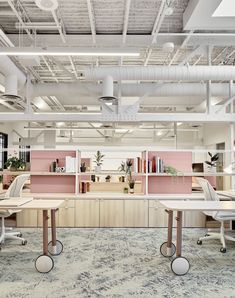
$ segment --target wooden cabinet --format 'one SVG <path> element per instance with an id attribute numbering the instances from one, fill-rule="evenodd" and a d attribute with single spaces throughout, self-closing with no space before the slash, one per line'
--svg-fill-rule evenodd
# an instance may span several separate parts
<path id="1" fill-rule="evenodd" d="M 186 211 L 185 213 L 184 211 L 184 215 L 183 226 L 186 227 L 205 227 L 205 218 L 206 218 L 205 214 L 202 213 L 204 212 L 190 211 Z"/>
<path id="2" fill-rule="evenodd" d="M 58 218 L 57 226 L 60 227 L 74 227 L 75 223 L 75 200 L 72 200 L 66 199 L 64 204 L 63 205 L 58 211 L 58 217 L 55 219 L 57 220 Z"/>
<path id="3" fill-rule="evenodd" d="M 100 202 L 100 227 L 123 227 L 124 225 L 124 200 L 105 200 L 101 199 Z"/>
<path id="4" fill-rule="evenodd" d="M 124 200 L 124 226 L 127 227 L 148 227 L 148 201 L 146 200 Z"/>
<path id="5" fill-rule="evenodd" d="M 99 227 L 99 200 L 89 200 L 83 199 L 85 200 L 76 200 L 75 203 L 75 227 Z"/>
<path id="6" fill-rule="evenodd" d="M 17 218 L 16 216 L 17 223 L 17 227 L 37 227 L 38 222 L 38 217 L 37 210 L 22 210 L 22 211 L 17 213 Z"/>
<path id="7" fill-rule="evenodd" d="M 168 215 L 165 211 L 165 208 L 161 206 L 157 200 L 149 200 L 149 227 L 167 227 L 168 225 Z"/>

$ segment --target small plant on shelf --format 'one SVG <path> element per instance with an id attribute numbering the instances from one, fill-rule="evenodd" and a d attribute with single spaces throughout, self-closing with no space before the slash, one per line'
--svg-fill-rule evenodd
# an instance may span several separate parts
<path id="1" fill-rule="evenodd" d="M 123 189 L 123 193 L 129 194 L 128 193 L 128 187 L 124 187 Z"/>
<path id="2" fill-rule="evenodd" d="M 126 174 L 130 176 L 131 176 L 132 168 L 133 163 L 132 162 L 129 158 L 126 162 Z"/>
<path id="3" fill-rule="evenodd" d="M 165 172 L 165 173 L 169 174 L 173 176 L 176 176 L 178 172 L 177 169 L 173 168 L 175 167 L 169 166 L 165 166 L 165 170 L 164 168 Z"/>
<path id="4" fill-rule="evenodd" d="M 108 174 L 105 178 L 106 182 L 110 182 L 111 176 L 109 175 Z"/>
<path id="5" fill-rule="evenodd" d="M 24 170 L 26 165 L 26 163 L 21 159 L 16 156 L 11 156 L 10 154 L 10 156 L 7 160 L 5 164 L 6 168 L 10 169 L 12 171 L 17 170 L 15 171 L 20 170 Z"/>
<path id="6" fill-rule="evenodd" d="M 96 170 L 97 172 L 101 170 L 101 166 L 103 162 L 103 158 L 105 155 L 103 154 L 98 150 L 95 155 L 94 157 L 95 159 L 94 161 L 96 164 L 95 172 Z"/>
<path id="7" fill-rule="evenodd" d="M 80 171 L 83 172 L 87 171 L 86 170 L 86 163 L 84 162 L 82 162 L 80 167 Z"/>
<path id="8" fill-rule="evenodd" d="M 122 172 L 126 173 L 126 163 L 123 161 L 122 161 L 118 169 L 121 173 Z M 124 177 L 123 175 L 119 177 L 119 182 L 125 182 L 125 175 Z"/>
<path id="9" fill-rule="evenodd" d="M 128 182 L 130 190 L 130 193 L 134 193 L 135 180 L 131 177 L 132 178 L 129 178 Z"/>
<path id="10" fill-rule="evenodd" d="M 205 162 L 208 166 L 208 168 L 216 167 L 217 166 L 217 162 L 219 158 L 219 154 L 217 153 L 213 155 L 211 154 L 213 153 L 208 152 L 208 154 L 210 157 L 210 161 L 205 161 Z"/>

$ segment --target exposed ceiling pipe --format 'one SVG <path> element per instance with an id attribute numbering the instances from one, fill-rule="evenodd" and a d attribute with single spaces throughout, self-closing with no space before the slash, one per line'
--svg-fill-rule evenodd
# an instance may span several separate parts
<path id="1" fill-rule="evenodd" d="M 84 70 L 85 78 L 89 80 L 101 80 L 108 75 L 112 76 L 114 80 L 179 80 L 188 81 L 192 80 L 196 81 L 207 80 L 230 80 L 234 79 L 235 75 L 235 66 L 170 66 L 172 67 L 164 66 L 160 66 L 136 67 L 130 66 L 132 67 L 117 67 L 89 68 Z"/>
<path id="2" fill-rule="evenodd" d="M 156 84 L 152 83 L 144 83 L 140 84 L 122 84 L 120 87 L 122 96 L 126 97 L 130 96 L 143 96 L 147 91 L 150 97 L 153 96 L 162 96 L 160 97 L 169 96 L 206 96 L 206 84 L 202 83 L 166 83 L 156 88 Z M 42 96 L 56 96 L 79 97 L 88 97 L 101 96 L 103 88 L 102 84 L 86 83 L 77 82 L 75 83 L 39 83 L 33 85 L 33 97 Z M 229 83 L 211 83 L 211 90 L 212 96 L 222 96 L 229 97 Z M 119 87 L 114 83 L 114 91 L 116 95 Z M 232 88 L 232 93 L 235 94 L 235 84 Z"/>
<path id="3" fill-rule="evenodd" d="M 9 101 L 14 103 L 22 101 L 22 96 L 21 98 L 18 94 L 18 83 L 17 76 L 13 74 L 12 74 L 5 77 L 5 92 L 2 96 L 1 94 L 1 98 L 5 100 L 5 101 Z"/>

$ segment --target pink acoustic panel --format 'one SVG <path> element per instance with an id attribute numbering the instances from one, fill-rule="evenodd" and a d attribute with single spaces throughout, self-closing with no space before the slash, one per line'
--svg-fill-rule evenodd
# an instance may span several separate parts
<path id="1" fill-rule="evenodd" d="M 68 156 L 75 157 L 77 152 L 73 151 L 66 151 L 40 150 L 36 150 L 31 152 L 31 171 L 40 172 L 49 172 L 51 163 L 57 159 L 59 160 L 59 167 L 64 167 L 65 165 L 65 157 Z"/>
<path id="2" fill-rule="evenodd" d="M 148 188 L 149 194 L 176 194 L 191 193 L 192 189 L 192 178 L 190 177 L 169 177 L 163 176 L 165 177 L 149 177 L 148 182 Z"/>
<path id="3" fill-rule="evenodd" d="M 162 194 L 178 193 L 176 194 L 185 193 L 191 193 L 192 189 L 192 177 L 175 177 L 170 175 L 168 176 L 161 176 L 163 177 L 155 176 L 150 176 L 148 179 L 148 192 L 151 194 L 157 193 Z M 153 160 L 153 157 L 158 157 L 162 159 L 165 166 L 170 166 L 174 167 L 178 171 L 183 173 L 186 172 L 192 172 L 192 152 L 176 152 L 168 151 L 160 152 L 149 152 L 148 155 L 149 160 Z"/>
<path id="4" fill-rule="evenodd" d="M 31 192 L 34 193 L 74 193 L 75 191 L 75 176 L 31 176 Z"/>

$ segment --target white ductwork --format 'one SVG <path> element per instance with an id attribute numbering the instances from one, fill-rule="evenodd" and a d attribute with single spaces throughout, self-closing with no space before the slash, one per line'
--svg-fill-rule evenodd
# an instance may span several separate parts
<path id="1" fill-rule="evenodd" d="M 89 80 L 103 80 L 106 76 L 111 75 L 114 80 L 141 80 L 145 81 L 168 80 L 199 81 L 204 80 L 233 80 L 235 77 L 235 66 L 170 66 L 150 66 L 146 67 L 142 66 L 134 67 L 116 67 L 90 68 L 85 70 L 85 78 Z"/>
<path id="2" fill-rule="evenodd" d="M 113 94 L 113 79 L 112 77 L 108 75 L 103 81 L 103 91 L 102 95 L 99 99 L 102 103 L 111 104 L 117 104 L 117 99 Z"/>
<path id="3" fill-rule="evenodd" d="M 18 103 L 22 101 L 22 96 L 21 98 L 18 94 L 18 82 L 17 75 L 12 74 L 5 77 L 5 92 L 1 97 L 1 99 L 7 102 L 14 103 Z"/>
<path id="4" fill-rule="evenodd" d="M 10 75 L 16 75 L 17 77 L 17 81 L 20 87 L 24 85 L 26 81 L 26 77 L 16 66 L 7 56 L 0 56 L 0 72 L 6 77 Z"/>
<path id="5" fill-rule="evenodd" d="M 206 96 L 206 83 L 169 83 L 161 84 L 157 85 L 156 83 L 144 83 L 138 84 L 134 84 L 122 84 L 120 87 L 122 96 L 126 97 L 131 96 L 137 97 L 138 96 L 142 96 L 148 92 L 148 97 L 157 96 L 165 97 L 168 96 Z M 89 97 L 91 98 L 98 97 L 102 95 L 103 86 L 101 84 L 87 83 L 75 82 L 77 83 L 41 83 L 33 85 L 33 97 L 42 96 L 56 96 L 61 97 L 65 96 L 68 98 L 75 98 L 79 101 L 80 98 L 85 98 Z M 222 96 L 229 97 L 229 83 L 211 83 L 211 94 L 214 96 Z M 114 91 L 117 95 L 119 86 L 116 84 L 114 84 Z M 232 94 L 235 94 L 235 85 L 232 88 Z"/>

